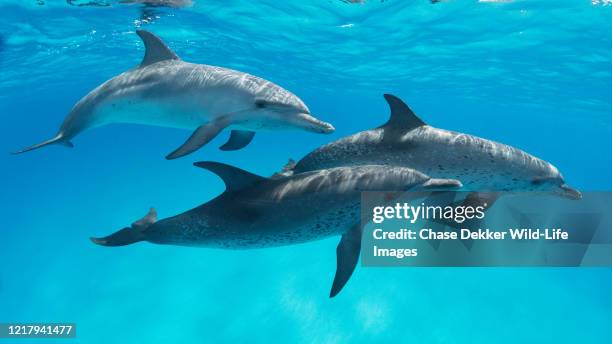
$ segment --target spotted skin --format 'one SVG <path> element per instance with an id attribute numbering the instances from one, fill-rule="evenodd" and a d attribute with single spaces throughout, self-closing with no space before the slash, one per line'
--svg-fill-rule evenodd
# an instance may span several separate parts
<path id="1" fill-rule="evenodd" d="M 431 179 L 424 174 L 409 168 L 377 166 L 358 166 L 354 167 L 342 167 L 265 180 L 256 184 L 237 191 L 227 191 L 209 202 L 179 215 L 158 221 L 146 229 L 144 240 L 159 244 L 213 247 L 231 249 L 259 248 L 295 244 L 321 239 L 336 235 L 341 235 L 360 222 L 360 199 L 362 191 L 399 190 L 417 189 Z"/>
<path id="2" fill-rule="evenodd" d="M 297 173 L 339 166 L 352 166 L 364 164 L 372 164 L 409 167 L 420 171 L 434 178 L 454 178 L 461 181 L 466 191 L 494 192 L 499 191 L 550 191 L 561 196 L 572 198 L 579 198 L 579 192 L 568 187 L 558 169 L 550 163 L 511 146 L 467 134 L 435 128 L 425 124 L 398 98 L 386 94 L 391 105 L 394 122 L 377 128 L 357 133 L 325 145 L 308 154 L 296 164 L 293 173 Z M 405 128 L 398 128 L 397 124 L 402 124 L 403 116 L 408 123 Z M 411 127 L 410 121 L 417 123 Z"/>

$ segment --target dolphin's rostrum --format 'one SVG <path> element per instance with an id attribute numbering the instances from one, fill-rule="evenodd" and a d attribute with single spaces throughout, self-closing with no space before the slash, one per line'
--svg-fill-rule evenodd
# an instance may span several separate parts
<path id="1" fill-rule="evenodd" d="M 190 138 L 166 158 L 174 159 L 191 153 L 208 143 L 227 127 L 232 130 L 229 141 L 220 148 L 226 150 L 236 150 L 248 145 L 253 138 L 255 131 L 297 129 L 321 133 L 329 133 L 335 130 L 333 126 L 312 116 L 308 108 L 297 96 L 273 83 L 249 74 L 220 67 L 184 62 L 155 35 L 147 31 L 137 30 L 145 45 L 145 55 L 140 65 L 109 80 L 96 88 L 78 102 L 67 116 L 55 137 L 17 152 L 21 153 L 52 144 L 61 144 L 72 147 L 70 140 L 83 131 L 87 129 L 111 123 L 136 123 L 189 129 L 194 131 Z"/>
<path id="2" fill-rule="evenodd" d="M 360 196 L 362 191 L 452 190 L 461 187 L 461 182 L 451 179 L 433 179 L 420 172 L 408 168 L 372 165 L 349 167 L 339 167 L 282 177 L 265 178 L 225 164 L 213 162 L 199 162 L 194 165 L 216 173 L 226 184 L 226 191 L 209 202 L 181 214 L 158 221 L 155 210 L 151 209 L 147 215 L 132 225 L 106 237 L 92 239 L 94 243 L 106 246 L 122 246 L 141 241 L 162 244 L 238 249 L 259 248 L 301 243 L 337 235 L 343 236 L 337 248 L 337 269 L 330 295 L 335 297 L 351 276 L 359 257 L 361 242 Z"/>

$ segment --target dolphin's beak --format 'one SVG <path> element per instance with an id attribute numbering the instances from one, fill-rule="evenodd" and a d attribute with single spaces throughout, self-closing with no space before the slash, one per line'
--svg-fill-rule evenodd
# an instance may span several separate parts
<path id="1" fill-rule="evenodd" d="M 334 132 L 335 130 L 334 126 L 329 123 L 320 120 L 316 118 L 309 114 L 303 113 L 299 113 L 297 117 L 298 126 L 312 132 L 328 134 Z"/>
<path id="2" fill-rule="evenodd" d="M 562 196 L 573 200 L 578 200 L 582 199 L 582 195 L 581 192 L 573 188 L 566 184 L 562 184 L 560 187 Z"/>

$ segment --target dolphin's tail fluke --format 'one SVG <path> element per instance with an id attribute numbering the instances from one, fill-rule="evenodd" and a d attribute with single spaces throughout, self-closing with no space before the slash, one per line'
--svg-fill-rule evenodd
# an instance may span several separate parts
<path id="1" fill-rule="evenodd" d="M 40 148 L 48 145 L 55 144 L 60 144 L 71 148 L 74 146 L 70 141 L 65 139 L 62 133 L 61 133 L 50 139 L 40 143 L 31 146 L 12 153 L 13 154 L 19 154 Z"/>
<path id="2" fill-rule="evenodd" d="M 99 245 L 106 246 L 124 246 L 145 240 L 145 230 L 157 221 L 157 214 L 155 209 L 151 208 L 147 214 L 141 219 L 135 222 L 129 227 L 124 228 L 108 236 L 100 238 L 90 238 L 92 242 Z"/>

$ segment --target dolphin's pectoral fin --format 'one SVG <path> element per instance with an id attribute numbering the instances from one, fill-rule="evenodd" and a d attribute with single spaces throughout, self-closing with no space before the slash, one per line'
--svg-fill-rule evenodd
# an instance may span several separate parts
<path id="1" fill-rule="evenodd" d="M 155 209 L 154 208 L 150 208 L 149 212 L 142 218 L 132 224 L 132 228 L 144 230 L 153 224 L 157 221 L 157 213 Z"/>
<path id="2" fill-rule="evenodd" d="M 469 207 L 475 208 L 482 207 L 482 211 L 485 212 L 496 202 L 499 197 L 499 193 L 495 192 L 471 192 L 463 199 L 456 202 L 454 199 L 455 192 L 448 193 L 453 195 L 453 200 L 439 202 L 434 205 L 444 206 L 449 205 L 453 207 L 459 206 L 464 208 Z M 458 223 L 450 219 L 438 219 L 433 221 L 448 227 L 453 231 L 458 232 L 463 228 L 487 228 L 486 221 L 486 217 L 478 218 L 478 216 L 460 223 Z M 475 240 L 467 238 L 469 239 L 460 239 L 461 242 L 467 250 L 471 250 L 471 249 Z M 435 194 L 445 194 L 443 192 Z"/>
<path id="3" fill-rule="evenodd" d="M 454 179 L 446 179 L 432 178 L 422 184 L 422 188 L 429 190 L 440 190 L 457 189 L 463 187 L 462 183 L 458 180 Z"/>
<path id="4" fill-rule="evenodd" d="M 141 39 L 142 39 L 145 46 L 145 55 L 139 67 L 144 67 L 151 64 L 162 61 L 167 60 L 178 60 L 180 59 L 173 51 L 169 49 L 163 41 L 158 37 L 152 33 L 144 30 L 137 30 L 136 32 Z"/>
<path id="5" fill-rule="evenodd" d="M 354 270 L 359 258 L 361 246 L 361 236 L 362 232 L 360 223 L 350 229 L 349 231 L 342 235 L 342 237 L 336 251 L 337 255 L 337 268 L 336 272 L 330 293 L 330 297 L 336 296 L 342 289 L 348 281 Z"/>
<path id="6" fill-rule="evenodd" d="M 170 160 L 185 156 L 197 150 L 212 140 L 227 126 L 223 121 L 217 120 L 201 126 L 196 129 L 186 142 L 177 149 L 165 157 Z"/>
<path id="7" fill-rule="evenodd" d="M 226 151 L 238 150 L 248 145 L 253 139 L 255 135 L 255 131 L 239 130 L 232 130 L 230 134 L 230 138 L 225 144 L 220 147 L 221 150 Z"/>
<path id="8" fill-rule="evenodd" d="M 282 170 L 276 173 L 271 176 L 272 179 L 286 177 L 292 176 L 294 174 L 294 170 L 296 166 L 296 161 L 290 158 L 289 158 L 287 163 L 283 166 Z"/>
<path id="9" fill-rule="evenodd" d="M 389 105 L 391 112 L 390 119 L 380 128 L 384 128 L 394 130 L 399 130 L 403 132 L 409 131 L 421 126 L 426 125 L 426 123 L 419 118 L 402 100 L 395 96 L 386 93 L 384 96 Z"/>

